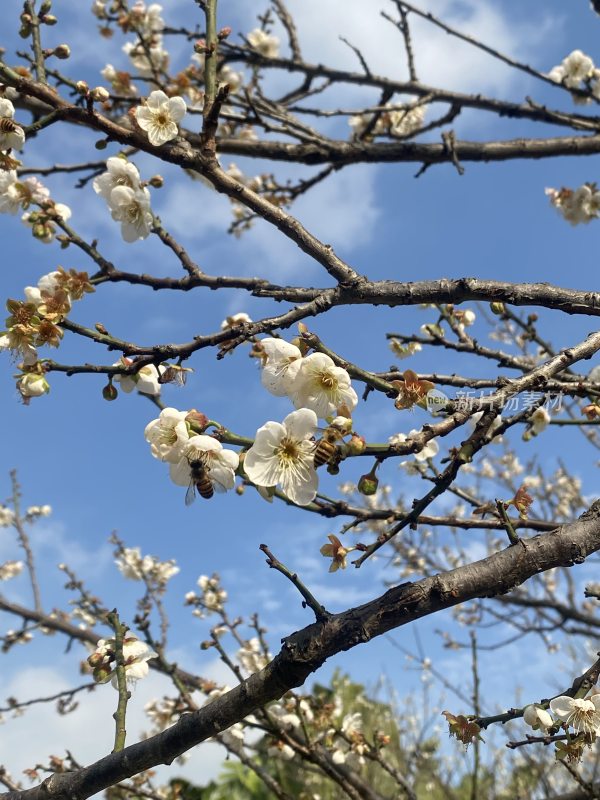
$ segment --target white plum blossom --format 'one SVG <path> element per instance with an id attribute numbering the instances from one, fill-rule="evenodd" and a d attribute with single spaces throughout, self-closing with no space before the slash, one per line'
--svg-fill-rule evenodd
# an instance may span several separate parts
<path id="1" fill-rule="evenodd" d="M 288 498 L 298 505 L 306 505 L 314 499 L 318 485 L 318 477 L 313 463 L 314 447 L 313 437 L 317 429 L 317 417 L 314 411 L 307 408 L 303 408 L 290 414 L 280 423 L 269 421 L 257 431 L 254 443 L 245 455 L 244 469 L 250 480 L 258 486 L 271 487 L 279 485 Z"/>
<path id="2" fill-rule="evenodd" d="M 555 723 L 548 711 L 534 704 L 530 704 L 524 709 L 523 716 L 524 722 L 535 730 L 541 729 L 545 732 Z"/>
<path id="3" fill-rule="evenodd" d="M 49 191 L 35 176 L 20 180 L 15 170 L 0 171 L 0 213 L 15 214 L 21 208 L 25 209 L 32 203 L 41 203 L 47 201 L 49 197 Z"/>
<path id="4" fill-rule="evenodd" d="M 42 396 L 50 391 L 50 387 L 44 375 L 31 372 L 33 373 L 26 373 L 19 378 L 17 382 L 17 389 L 23 398 L 28 398 Z"/>
<path id="5" fill-rule="evenodd" d="M 261 380 L 264 387 L 272 394 L 278 396 L 288 395 L 301 365 L 302 355 L 298 347 L 282 339 L 268 337 L 260 341 L 262 352 L 266 358 L 262 371 Z"/>
<path id="6" fill-rule="evenodd" d="M 42 506 L 31 506 L 27 508 L 26 512 L 26 516 L 30 522 L 33 518 L 40 517 L 46 517 L 51 515 L 52 509 L 50 505 L 46 504 Z"/>
<path id="7" fill-rule="evenodd" d="M 260 641 L 257 637 L 254 637 L 245 642 L 243 647 L 238 651 L 237 656 L 238 661 L 248 673 L 252 673 L 257 672 L 266 666 L 269 660 L 263 651 Z M 298 719 L 298 725 L 300 724 Z"/>
<path id="8" fill-rule="evenodd" d="M 281 741 L 278 741 L 267 748 L 267 753 L 270 758 L 278 758 L 285 761 L 293 760 L 295 752 L 289 745 Z"/>
<path id="9" fill-rule="evenodd" d="M 345 716 L 342 722 L 341 732 L 352 738 L 354 735 L 362 733 L 363 725 L 363 720 L 360 712 L 354 712 Z"/>
<path id="10" fill-rule="evenodd" d="M 53 295 L 61 288 L 60 284 L 61 272 L 55 270 L 44 275 L 40 278 L 36 287 L 27 286 L 23 289 L 26 301 L 35 305 L 36 307 L 41 305 L 45 300 L 45 296 Z"/>
<path id="11" fill-rule="evenodd" d="M 278 37 L 267 33 L 261 29 L 257 28 L 247 34 L 246 38 L 251 48 L 255 50 L 263 56 L 267 58 L 276 58 L 279 54 L 279 41 Z"/>
<path id="12" fill-rule="evenodd" d="M 130 686 L 148 675 L 149 669 L 148 660 L 157 657 L 157 653 L 144 643 L 128 632 L 123 641 L 123 658 L 127 685 Z M 110 677 L 113 688 L 118 688 L 115 659 L 115 643 L 113 639 L 101 639 L 97 642 L 96 649 L 88 659 L 94 667 L 94 672 L 99 671 L 100 682 L 107 682 Z"/>
<path id="13" fill-rule="evenodd" d="M 558 83 L 562 83 L 569 89 L 581 88 L 581 83 L 591 77 L 594 69 L 594 64 L 591 58 L 578 49 L 576 49 L 569 54 L 558 66 L 553 67 L 548 76 L 552 80 Z"/>
<path id="14" fill-rule="evenodd" d="M 275 703 L 268 708 L 269 713 L 275 717 L 280 727 L 286 730 L 295 730 L 301 728 L 301 721 L 298 715 L 292 711 L 289 711 L 285 706 L 280 703 Z"/>
<path id="15" fill-rule="evenodd" d="M 109 209 L 114 220 L 121 222 L 121 235 L 125 242 L 132 242 L 146 238 L 150 233 L 153 220 L 150 208 L 150 194 L 147 188 L 133 189 L 127 186 L 120 185 L 113 189 L 108 200 Z"/>
<path id="16" fill-rule="evenodd" d="M 153 77 L 153 68 L 159 72 L 166 70 L 169 64 L 169 53 L 163 48 L 162 38 L 159 34 L 153 36 L 150 44 L 146 47 L 140 43 L 127 42 L 122 49 L 129 57 L 133 66 L 139 71 L 140 75 L 147 77 Z"/>
<path id="17" fill-rule="evenodd" d="M 156 90 L 149 95 L 145 104 L 136 108 L 135 117 L 140 127 L 147 133 L 149 142 L 155 146 L 159 146 L 177 137 L 178 133 L 177 123 L 186 115 L 187 108 L 184 99 L 178 96 L 170 98 L 161 90 Z"/>
<path id="18" fill-rule="evenodd" d="M 112 191 L 118 186 L 126 186 L 133 190 L 137 190 L 141 189 L 141 181 L 139 172 L 136 166 L 124 158 L 112 156 L 108 158 L 106 164 L 107 170 L 93 180 L 93 190 L 108 202 L 109 202 Z"/>
<path id="19" fill-rule="evenodd" d="M 10 351 L 15 359 L 22 359 L 25 365 L 29 366 L 35 363 L 38 359 L 36 348 L 30 344 L 26 337 L 22 336 L 13 330 L 9 330 L 7 333 L 0 335 L 0 351 L 5 350 Z"/>
<path id="20" fill-rule="evenodd" d="M 214 489 L 220 493 L 233 488 L 235 481 L 235 471 L 238 467 L 239 457 L 237 453 L 223 448 L 222 444 L 213 437 L 201 434 L 190 437 L 181 452 L 181 457 L 178 462 L 170 464 L 170 476 L 174 483 L 181 486 L 189 486 L 192 477 L 191 472 L 191 463 L 201 461 Z"/>
<path id="21" fill-rule="evenodd" d="M 414 107 L 395 109 L 391 108 L 377 114 L 374 126 L 373 123 L 374 114 L 363 114 L 350 116 L 348 122 L 354 137 L 359 138 L 370 128 L 369 136 L 374 137 L 384 135 L 406 138 L 420 129 L 423 125 L 426 109 L 424 105 Z"/>
<path id="22" fill-rule="evenodd" d="M 113 91 L 117 94 L 124 96 L 136 96 L 138 89 L 132 81 L 129 72 L 117 70 L 112 64 L 107 64 L 100 72 L 104 79 L 111 84 Z"/>
<path id="23" fill-rule="evenodd" d="M 392 136 L 401 137 L 405 137 L 411 135 L 420 129 L 423 125 L 426 108 L 423 104 L 412 109 L 391 111 L 389 114 L 389 131 Z"/>
<path id="24" fill-rule="evenodd" d="M 538 434 L 546 429 L 551 420 L 551 417 L 547 409 L 540 405 L 533 413 L 530 418 L 531 430 L 534 434 Z"/>
<path id="25" fill-rule="evenodd" d="M 415 459 L 420 462 L 424 461 L 429 458 L 433 458 L 439 451 L 439 446 L 437 441 L 434 437 L 426 443 L 422 449 L 418 452 L 413 453 Z M 412 438 L 420 433 L 416 428 L 410 431 L 408 435 L 400 433 L 389 436 L 389 443 L 393 445 L 403 443 Z"/>
<path id="26" fill-rule="evenodd" d="M 142 557 L 140 547 L 133 548 L 125 548 L 120 552 L 115 560 L 115 563 L 123 576 L 128 579 L 133 580 L 151 579 L 158 584 L 164 586 L 168 580 L 180 571 L 173 560 L 165 562 L 161 562 L 153 556 L 147 555 Z"/>
<path id="27" fill-rule="evenodd" d="M 113 379 L 120 384 L 121 389 L 126 393 L 131 393 L 135 388 L 139 393 L 152 396 L 156 396 L 160 394 L 161 386 L 158 379 L 165 369 L 162 365 L 157 368 L 153 363 L 145 366 L 132 375 L 123 375 L 119 374 L 115 375 Z M 112 365 L 115 366 L 128 366 L 131 362 L 121 360 Z"/>
<path id="28" fill-rule="evenodd" d="M 220 83 L 228 83 L 230 92 L 232 94 L 238 91 L 242 85 L 243 81 L 243 75 L 239 72 L 234 71 L 230 65 L 226 64 L 220 68 L 218 75 L 218 79 Z"/>
<path id="29" fill-rule="evenodd" d="M 25 134 L 23 128 L 12 121 L 15 111 L 14 107 L 11 101 L 5 97 L 0 97 L 0 117 L 6 121 L 3 127 L 7 130 L 0 130 L 0 150 L 17 149 L 21 149 L 25 141 Z"/>
<path id="30" fill-rule="evenodd" d="M 5 506 L 0 504 L 0 527 L 9 527 L 13 524 L 15 517 L 14 512 L 9 508 Z"/>
<path id="31" fill-rule="evenodd" d="M 550 709 L 558 718 L 572 727 L 576 733 L 600 733 L 600 693 L 585 699 L 562 696 L 555 698 L 550 702 Z"/>
<path id="32" fill-rule="evenodd" d="M 9 580 L 17 576 L 22 572 L 24 565 L 22 561 L 7 561 L 0 565 L 0 581 L 4 581 Z"/>
<path id="33" fill-rule="evenodd" d="M 145 3 L 141 0 L 137 0 L 131 9 L 130 14 L 136 25 L 136 29 L 143 35 L 148 36 L 163 30 L 165 26 L 164 21 L 160 15 L 163 9 L 161 5 L 155 3 L 151 4 L 146 8 Z"/>
<path id="34" fill-rule="evenodd" d="M 390 341 L 389 346 L 396 357 L 401 360 L 407 358 L 417 352 L 421 351 L 422 345 L 417 342 L 410 342 L 405 344 L 401 343 L 399 339 L 393 337 Z"/>
<path id="35" fill-rule="evenodd" d="M 161 460 L 176 463 L 180 460 L 183 447 L 189 441 L 189 435 L 186 423 L 187 412 L 171 408 L 164 408 L 158 418 L 150 422 L 146 427 L 144 433 L 146 440 L 150 443 L 152 455 Z"/>
<path id="36" fill-rule="evenodd" d="M 197 583 L 202 592 L 202 602 L 208 612 L 218 611 L 223 609 L 223 605 L 227 600 L 227 591 L 223 589 L 220 585 L 218 577 L 214 575 L 210 578 L 205 575 L 201 575 L 198 579 Z"/>
<path id="37" fill-rule="evenodd" d="M 349 373 L 341 367 L 337 367 L 330 357 L 322 353 L 314 353 L 302 359 L 294 381 L 289 391 L 289 395 L 296 408 L 305 408 L 312 409 L 318 417 L 323 419 L 337 412 L 342 406 L 346 406 L 349 411 L 353 411 L 359 399 L 351 385 Z"/>
<path id="38" fill-rule="evenodd" d="M 236 325 L 243 324 L 251 323 L 252 321 L 250 317 L 247 313 L 243 312 L 239 312 L 230 316 L 228 316 L 222 321 L 220 326 L 221 330 L 225 330 L 232 327 Z"/>
<path id="39" fill-rule="evenodd" d="M 552 188 L 546 188 L 545 193 L 550 199 L 551 204 L 557 209 L 564 219 L 574 226 L 580 224 L 586 224 L 600 216 L 600 193 L 594 183 L 586 183 L 574 190 L 564 187 L 559 190 Z"/>

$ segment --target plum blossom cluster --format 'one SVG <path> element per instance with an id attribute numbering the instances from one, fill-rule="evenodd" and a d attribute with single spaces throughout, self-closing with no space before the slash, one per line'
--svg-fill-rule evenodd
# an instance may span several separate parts
<path id="1" fill-rule="evenodd" d="M 6 329 L 0 333 L 0 350 L 10 351 L 16 359 L 24 359 L 17 365 L 21 373 L 16 375 L 18 391 L 26 403 L 32 397 L 43 395 L 49 391 L 49 385 L 46 379 L 43 362 L 38 360 L 37 348 L 44 345 L 58 347 L 63 336 L 63 331 L 59 324 L 71 309 L 73 301 L 81 299 L 87 293 L 95 291 L 89 280 L 88 273 L 60 268 L 41 277 L 36 287 L 25 287 L 25 300 L 20 301 L 9 299 L 6 304 L 9 315 L 6 320 Z"/>
<path id="2" fill-rule="evenodd" d="M 21 179 L 15 169 L 0 170 L 0 213 L 15 214 L 21 210 L 25 212 L 21 218 L 22 222 L 31 228 L 32 234 L 38 241 L 47 244 L 52 242 L 55 238 L 57 221 L 66 222 L 71 216 L 71 209 L 64 204 L 55 202 L 51 199 L 49 190 L 35 176 Z M 38 208 L 29 211 L 31 206 L 37 206 Z"/>
<path id="3" fill-rule="evenodd" d="M 394 138 L 407 138 L 420 130 L 423 126 L 425 115 L 425 106 L 421 105 L 397 109 L 390 108 L 388 103 L 383 111 L 372 114 L 363 114 L 351 116 L 348 121 L 354 138 L 374 138 L 378 136 L 388 136 Z"/>
<path id="4" fill-rule="evenodd" d="M 146 238 L 150 234 L 153 222 L 153 218 L 150 206 L 150 193 L 147 187 L 141 180 L 139 172 L 134 164 L 130 162 L 124 157 L 118 156 L 108 158 L 106 171 L 94 179 L 93 186 L 95 192 L 106 201 L 113 220 L 121 223 L 121 233 L 123 240 L 129 243 Z"/>
<path id="5" fill-rule="evenodd" d="M 123 664 L 125 671 L 125 675 L 128 686 L 134 685 L 139 679 L 146 677 L 149 671 L 148 661 L 158 656 L 149 646 L 128 632 L 123 639 Z M 117 688 L 115 639 L 100 639 L 93 653 L 87 659 L 89 665 L 92 669 L 94 680 L 99 683 L 105 683 L 110 680 L 114 688 Z"/>
<path id="6" fill-rule="evenodd" d="M 0 565 L 0 581 L 4 581 L 9 580 L 17 576 L 23 571 L 24 563 L 21 561 L 10 560 L 12 561 L 7 561 Z"/>
<path id="7" fill-rule="evenodd" d="M 335 365 L 332 359 L 325 354 L 316 352 L 304 357 L 299 347 L 282 339 L 272 338 L 261 339 L 259 352 L 262 364 L 261 380 L 264 387 L 272 394 L 278 396 L 288 396 L 296 408 L 311 409 L 321 420 L 336 415 L 344 407 L 350 414 L 358 402 L 357 394 L 351 384 L 350 377 L 347 371 Z"/>
<path id="8" fill-rule="evenodd" d="M 188 592 L 185 596 L 185 604 L 194 607 L 193 615 L 201 618 L 210 614 L 220 612 L 224 609 L 224 605 L 227 600 L 227 592 L 221 585 L 219 576 L 214 574 L 210 577 L 202 574 L 198 579 L 197 584 L 201 591 L 200 596 L 193 591 Z"/>
<path id="9" fill-rule="evenodd" d="M 265 31 L 265 30 L 258 28 L 247 34 L 246 39 L 250 47 L 261 55 L 267 58 L 277 58 L 279 54 L 279 47 L 280 43 L 278 37 Z"/>
<path id="10" fill-rule="evenodd" d="M 569 89 L 588 91 L 596 100 L 600 99 L 600 70 L 594 64 L 592 59 L 577 48 L 564 58 L 560 65 L 553 67 L 547 77 Z M 583 104 L 591 102 L 591 98 L 580 97 L 574 94 L 573 98 L 576 103 Z"/>
<path id="11" fill-rule="evenodd" d="M 130 393 L 135 390 L 141 394 L 155 397 L 161 394 L 161 378 L 166 372 L 167 368 L 162 365 L 147 364 L 132 374 L 115 374 L 113 380 L 119 383 L 121 389 L 126 393 Z M 123 356 L 112 366 L 121 366 L 130 367 L 135 363 L 130 359 Z M 106 395 L 107 399 L 113 399 L 113 395 L 108 390 L 113 387 L 109 385 L 106 390 Z"/>
<path id="12" fill-rule="evenodd" d="M 556 759 L 578 760 L 585 744 L 596 738 L 600 733 L 600 690 L 595 687 L 586 697 L 572 697 L 564 695 L 552 699 L 548 706 L 539 704 L 531 704 L 524 709 L 523 716 L 524 722 L 535 730 L 539 730 L 543 735 L 556 733 L 562 728 L 568 732 L 569 736 L 566 744 L 560 741 L 556 742 Z"/>
<path id="13" fill-rule="evenodd" d="M 195 433 L 192 427 L 193 423 L 197 425 L 201 416 L 196 412 L 179 411 L 173 408 L 164 408 L 157 419 L 153 420 L 146 426 L 144 435 L 150 445 L 152 456 L 169 464 L 169 471 L 171 479 L 176 485 L 189 487 L 193 492 L 186 497 L 186 503 L 196 488 L 203 497 L 209 498 L 214 491 L 223 492 L 234 487 L 235 473 L 239 464 L 239 456 L 235 451 L 225 449 L 219 441 L 212 436 Z"/>
<path id="14" fill-rule="evenodd" d="M 572 189 L 564 187 L 560 189 L 546 188 L 545 193 L 549 198 L 551 203 L 567 222 L 574 226 L 581 224 L 586 224 L 600 216 L 600 194 L 595 183 L 586 183 L 576 189 Z"/>
<path id="15" fill-rule="evenodd" d="M 122 548 L 118 554 L 115 562 L 122 575 L 126 578 L 132 580 L 143 580 L 160 588 L 164 588 L 168 580 L 176 575 L 180 571 L 173 559 L 162 563 L 156 557 L 149 555 L 142 556 L 139 546 L 134 548 Z"/>

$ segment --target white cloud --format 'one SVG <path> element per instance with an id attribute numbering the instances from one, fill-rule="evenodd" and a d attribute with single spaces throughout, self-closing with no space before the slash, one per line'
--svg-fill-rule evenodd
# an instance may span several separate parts
<path id="1" fill-rule="evenodd" d="M 56 713 L 54 703 L 43 703 L 29 707 L 23 716 L 12 719 L 7 714 L 4 725 L 0 726 L 0 748 L 3 764 L 17 781 L 22 779 L 22 771 L 39 763 L 47 763 L 50 756 L 64 757 L 68 749 L 80 763 L 88 764 L 111 752 L 114 735 L 114 722 L 111 716 L 116 707 L 117 694 L 110 684 L 99 686 L 91 693 L 85 692 L 75 695 L 80 704 L 72 714 L 60 715 Z M 31 667 L 20 670 L 11 677 L 5 676 L 3 680 L 3 697 L 15 697 L 21 701 L 35 697 L 49 696 L 85 682 L 80 676 L 71 683 L 65 678 L 66 671 L 57 667 Z M 206 783 L 220 772 L 226 754 L 224 749 L 215 743 L 208 742 L 194 748 L 185 764 L 156 768 L 156 783 L 179 776 L 202 785 Z M 143 709 L 148 700 L 173 692 L 165 677 L 151 672 L 147 679 L 139 682 L 133 691 L 127 714 L 127 745 L 137 741 L 141 732 L 151 727 Z M 216 664 L 213 673 L 221 679 L 221 672 Z M 68 671 L 71 663 L 63 665 Z"/>
<path id="2" fill-rule="evenodd" d="M 356 55 L 337 37 L 342 36 L 360 49 L 374 73 L 406 80 L 407 72 L 402 39 L 399 31 L 379 14 L 381 8 L 393 17 L 398 16 L 391 2 L 366 3 L 362 0 L 291 0 L 288 6 L 295 19 L 306 59 L 356 71 L 361 71 Z M 468 91 L 505 89 L 513 79 L 513 71 L 482 52 L 452 37 L 423 20 L 411 15 L 410 22 L 419 77 L 423 82 L 438 82 L 446 87 Z M 417 5 L 432 12 L 446 23 L 487 43 L 506 53 L 523 57 L 531 57 L 536 48 L 542 44 L 552 22 L 549 17 L 537 21 L 536 26 L 523 24 L 514 25 L 508 9 L 505 14 L 491 3 L 480 0 L 467 0 L 459 4 L 451 0 L 430 0 Z"/>

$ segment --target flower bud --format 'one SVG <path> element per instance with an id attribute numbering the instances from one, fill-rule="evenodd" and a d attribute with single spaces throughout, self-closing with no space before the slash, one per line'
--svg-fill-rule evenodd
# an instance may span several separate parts
<path id="1" fill-rule="evenodd" d="M 506 310 L 504 302 L 495 301 L 490 304 L 490 309 L 493 314 L 500 316 L 504 314 Z"/>
<path id="2" fill-rule="evenodd" d="M 91 90 L 90 96 L 94 101 L 101 102 L 105 102 L 110 99 L 110 94 L 106 88 L 102 86 L 98 86 Z"/>
<path id="3" fill-rule="evenodd" d="M 46 15 L 51 10 L 52 4 L 51 0 L 44 0 L 41 5 L 39 11 L 39 15 L 42 16 Z"/>
<path id="4" fill-rule="evenodd" d="M 100 140 L 96 141 L 94 147 L 98 150 L 102 150 L 106 149 L 108 142 L 105 138 Z"/>
<path id="5" fill-rule="evenodd" d="M 206 52 L 206 41 L 203 39 L 198 39 L 194 44 L 194 48 L 195 53 L 201 54 L 205 54 Z"/>
<path id="6" fill-rule="evenodd" d="M 371 472 L 361 476 L 358 482 L 357 488 L 360 493 L 367 496 L 371 496 L 375 494 L 378 488 L 378 479 L 372 470 Z"/>
<path id="7" fill-rule="evenodd" d="M 200 412 L 193 409 L 186 415 L 185 421 L 193 425 L 194 429 L 199 429 L 200 431 L 204 431 L 209 421 L 207 416 Z"/>
<path id="8" fill-rule="evenodd" d="M 105 657 L 102 653 L 95 651 L 88 657 L 87 662 L 90 666 L 94 669 L 104 663 Z"/>
<path id="9" fill-rule="evenodd" d="M 218 32 L 217 36 L 220 41 L 224 40 L 225 39 L 231 34 L 232 30 L 233 29 L 229 26 L 225 26 Z"/>
<path id="10" fill-rule="evenodd" d="M 118 391 L 111 381 L 109 381 L 102 390 L 102 395 L 104 400 L 111 401 L 117 399 L 118 395 Z"/>
<path id="11" fill-rule="evenodd" d="M 93 676 L 94 680 L 98 683 L 106 683 L 110 678 L 112 674 L 112 670 L 109 664 L 104 664 L 99 666 L 93 670 Z"/>
<path id="12" fill-rule="evenodd" d="M 43 23 L 49 26 L 53 26 L 58 23 L 56 22 L 58 21 L 56 16 L 49 14 L 45 14 L 41 20 Z"/>
<path id="13" fill-rule="evenodd" d="M 348 455 L 354 456 L 362 454 L 366 448 L 366 441 L 364 437 L 354 432 L 347 444 L 347 451 Z"/>
<path id="14" fill-rule="evenodd" d="M 70 47 L 66 44 L 61 44 L 54 48 L 53 54 L 56 58 L 63 60 L 70 58 L 71 52 Z"/>
<path id="15" fill-rule="evenodd" d="M 162 176 L 157 174 L 152 177 L 148 182 L 151 187 L 155 188 L 162 188 L 164 184 L 164 180 Z"/>
<path id="16" fill-rule="evenodd" d="M 75 87 L 78 93 L 84 96 L 88 94 L 89 90 L 89 86 L 87 82 L 82 80 L 76 82 Z"/>
<path id="17" fill-rule="evenodd" d="M 334 476 L 339 474 L 340 470 L 339 464 L 335 463 L 329 463 L 326 468 L 329 475 L 334 475 Z"/>

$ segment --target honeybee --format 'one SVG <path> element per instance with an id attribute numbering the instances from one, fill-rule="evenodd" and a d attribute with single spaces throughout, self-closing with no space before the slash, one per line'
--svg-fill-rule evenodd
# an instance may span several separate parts
<path id="1" fill-rule="evenodd" d="M 210 499 L 214 493 L 214 489 L 210 478 L 208 472 L 202 459 L 189 460 L 190 472 L 190 483 L 186 492 L 185 501 L 186 506 L 190 505 L 194 502 L 196 495 L 196 489 L 203 498 Z"/>
<path id="2" fill-rule="evenodd" d="M 0 117 L 0 132 L 5 133 L 13 133 L 21 127 L 10 118 L 6 117 Z"/>
<path id="3" fill-rule="evenodd" d="M 323 432 L 323 437 L 315 442 L 313 454 L 314 468 L 318 468 L 330 462 L 337 452 L 337 442 L 342 440 L 345 434 L 340 428 L 330 424 Z"/>

